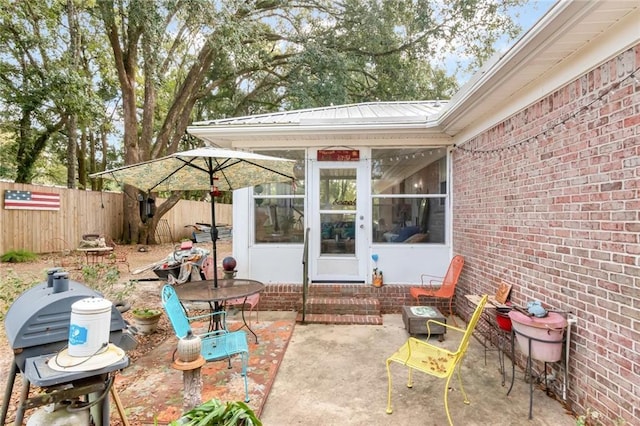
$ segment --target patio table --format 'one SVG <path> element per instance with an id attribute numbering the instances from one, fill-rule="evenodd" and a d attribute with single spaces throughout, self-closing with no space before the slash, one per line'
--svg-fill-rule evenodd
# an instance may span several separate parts
<path id="1" fill-rule="evenodd" d="M 104 258 L 113 252 L 113 247 L 106 246 L 108 247 L 83 247 L 75 249 L 80 252 L 84 252 L 86 257 L 87 264 L 94 264 L 102 262 Z"/>
<path id="2" fill-rule="evenodd" d="M 247 279 L 219 279 L 217 289 L 213 280 L 191 281 L 174 286 L 177 295 L 181 302 L 205 302 L 209 304 L 211 311 L 215 311 L 219 308 L 220 304 L 228 300 L 239 298 L 245 299 L 249 296 L 264 291 L 265 285 L 259 281 Z M 243 324 L 239 329 L 246 327 L 254 336 L 257 344 L 258 340 L 257 334 L 250 327 L 246 321 L 243 303 L 241 311 Z"/>

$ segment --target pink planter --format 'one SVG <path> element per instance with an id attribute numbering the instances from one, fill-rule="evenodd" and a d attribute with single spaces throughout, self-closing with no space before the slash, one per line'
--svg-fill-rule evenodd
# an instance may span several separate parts
<path id="1" fill-rule="evenodd" d="M 561 360 L 564 333 L 567 325 L 566 319 L 561 315 L 557 313 L 549 313 L 545 318 L 530 317 L 520 312 L 514 310 L 509 313 L 519 346 L 521 350 L 525 355 L 529 355 L 529 340 L 531 345 L 531 358 L 542 361 L 551 362 L 555 362 Z"/>

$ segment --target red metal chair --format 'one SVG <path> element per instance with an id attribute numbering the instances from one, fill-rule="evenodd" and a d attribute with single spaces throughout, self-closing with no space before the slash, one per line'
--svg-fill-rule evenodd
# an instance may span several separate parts
<path id="1" fill-rule="evenodd" d="M 449 300 L 449 315 L 453 317 L 453 313 L 452 304 L 456 286 L 464 264 L 464 259 L 462 255 L 457 255 L 452 258 L 445 276 L 435 280 L 430 280 L 426 287 L 424 278 L 431 276 L 427 274 L 421 274 L 421 281 L 424 287 L 410 287 L 410 295 L 419 303 L 419 297 L 429 297 Z"/>
<path id="2" fill-rule="evenodd" d="M 249 324 L 251 324 L 251 313 L 258 304 L 260 296 L 259 292 L 246 297 L 246 299 L 242 297 L 225 301 L 225 307 L 235 306 L 239 306 L 244 312 L 244 305 L 249 305 L 250 307 L 248 312 L 249 318 Z M 255 310 L 256 318 L 256 322 L 259 322 L 258 315 L 258 309 Z"/>

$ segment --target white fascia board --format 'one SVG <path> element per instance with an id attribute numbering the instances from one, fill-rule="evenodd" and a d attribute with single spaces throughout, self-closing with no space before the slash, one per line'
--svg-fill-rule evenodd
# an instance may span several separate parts
<path id="1" fill-rule="evenodd" d="M 425 121 L 408 123 L 404 122 L 392 123 L 376 123 L 352 125 L 342 124 L 323 124 L 307 125 L 303 124 L 285 125 L 247 125 L 227 126 L 221 127 L 215 126 L 191 126 L 187 127 L 187 132 L 197 137 L 226 137 L 258 135 L 261 136 L 298 136 L 313 134 L 319 132 L 326 134 L 362 134 L 363 132 L 376 133 L 400 133 L 422 131 L 433 129 L 433 133 L 439 133 L 439 129 L 435 128 L 435 122 L 429 122 Z"/>
<path id="2" fill-rule="evenodd" d="M 252 138 L 250 139 L 236 139 L 232 141 L 225 141 L 225 147 L 232 149 L 250 150 L 269 148 L 285 148 L 290 149 L 313 148 L 325 148 L 329 146 L 347 146 L 353 148 L 369 147 L 373 148 L 406 147 L 440 147 L 453 146 L 453 138 L 438 136 L 433 138 L 429 137 L 390 138 L 392 137 L 370 139 L 366 138 L 342 138 L 308 139 L 301 140 L 295 139 L 278 139 L 268 140 Z M 204 139 L 206 143 L 211 144 L 220 145 L 222 140 L 214 140 Z"/>
<path id="3" fill-rule="evenodd" d="M 572 54 L 556 66 L 550 68 L 536 80 L 521 89 L 518 95 L 505 100 L 498 107 L 488 110 L 487 118 L 471 125 L 455 133 L 454 140 L 456 145 L 461 145 L 465 142 L 552 93 L 570 82 L 601 65 L 619 54 L 640 43 L 640 9 L 635 9 L 632 13 L 628 14 L 614 26 L 591 42 L 584 48 Z"/>

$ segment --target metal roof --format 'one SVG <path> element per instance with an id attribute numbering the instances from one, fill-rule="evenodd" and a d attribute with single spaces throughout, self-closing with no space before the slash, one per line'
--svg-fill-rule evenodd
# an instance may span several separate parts
<path id="1" fill-rule="evenodd" d="M 349 124 L 392 123 L 402 123 L 419 122 L 423 124 L 442 111 L 446 101 L 404 101 L 402 102 L 374 102 L 322 107 L 272 113 L 241 117 L 234 117 L 193 123 L 193 126 L 227 126 L 240 125 L 244 126 L 259 125 L 285 125 L 289 124 L 310 125 L 316 124 L 321 125 L 333 123 Z"/>

